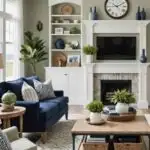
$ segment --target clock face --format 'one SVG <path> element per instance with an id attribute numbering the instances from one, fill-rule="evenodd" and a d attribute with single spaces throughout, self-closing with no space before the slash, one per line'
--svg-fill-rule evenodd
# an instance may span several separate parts
<path id="1" fill-rule="evenodd" d="M 116 19 L 123 18 L 128 12 L 129 8 L 129 4 L 128 0 L 106 0 L 105 5 L 105 10 L 107 14 L 111 17 Z"/>

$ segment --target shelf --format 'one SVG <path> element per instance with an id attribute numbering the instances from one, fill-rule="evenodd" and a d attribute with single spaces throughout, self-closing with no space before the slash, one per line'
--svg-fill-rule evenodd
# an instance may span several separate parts
<path id="1" fill-rule="evenodd" d="M 81 25 L 81 23 L 52 23 L 52 25 L 71 25 L 69 26 L 76 25 Z"/>
<path id="2" fill-rule="evenodd" d="M 60 15 L 62 14 L 58 15 L 54 14 L 50 16 L 55 17 L 81 17 L 81 15 Z"/>
<path id="3" fill-rule="evenodd" d="M 52 52 L 81 52 L 81 49 L 74 49 L 70 50 L 64 49 L 52 49 Z"/>
<path id="4" fill-rule="evenodd" d="M 53 36 L 81 36 L 81 34 L 50 34 Z"/>

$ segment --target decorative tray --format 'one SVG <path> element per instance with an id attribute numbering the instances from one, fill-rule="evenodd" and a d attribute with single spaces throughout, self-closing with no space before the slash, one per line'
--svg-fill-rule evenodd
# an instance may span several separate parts
<path id="1" fill-rule="evenodd" d="M 117 115 L 108 115 L 108 116 L 107 120 L 110 121 L 122 122 L 125 121 L 131 121 L 135 119 L 136 117 L 136 113 L 134 112 L 135 113 L 131 112 L 129 113 L 125 113 Z"/>
<path id="2" fill-rule="evenodd" d="M 92 123 L 90 122 L 90 118 L 86 118 L 87 123 L 91 125 L 98 125 L 96 126 L 101 125 L 102 125 L 106 123 L 107 122 L 103 119 L 102 118 L 101 122 L 97 123 Z"/>

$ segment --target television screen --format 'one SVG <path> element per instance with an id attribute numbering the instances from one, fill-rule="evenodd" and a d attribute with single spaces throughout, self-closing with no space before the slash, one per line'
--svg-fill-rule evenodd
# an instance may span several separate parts
<path id="1" fill-rule="evenodd" d="M 136 37 L 97 37 L 96 39 L 97 53 L 97 60 L 136 60 Z"/>

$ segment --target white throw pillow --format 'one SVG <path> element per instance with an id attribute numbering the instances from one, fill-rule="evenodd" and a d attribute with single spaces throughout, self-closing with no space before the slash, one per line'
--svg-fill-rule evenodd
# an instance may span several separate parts
<path id="1" fill-rule="evenodd" d="M 39 100 L 38 96 L 36 92 L 33 87 L 29 85 L 25 82 L 23 82 L 22 91 L 22 96 L 24 100 L 25 101 L 34 102 L 38 102 Z"/>
<path id="2" fill-rule="evenodd" d="M 51 80 L 47 81 L 46 81 L 43 83 L 39 81 L 34 79 L 33 81 L 34 83 L 34 87 L 37 93 L 40 100 L 44 100 L 43 99 L 55 97 L 55 93 L 54 92 Z"/>
<path id="3" fill-rule="evenodd" d="M 0 150 L 12 150 L 11 146 L 7 137 L 2 131 L 0 128 Z"/>

